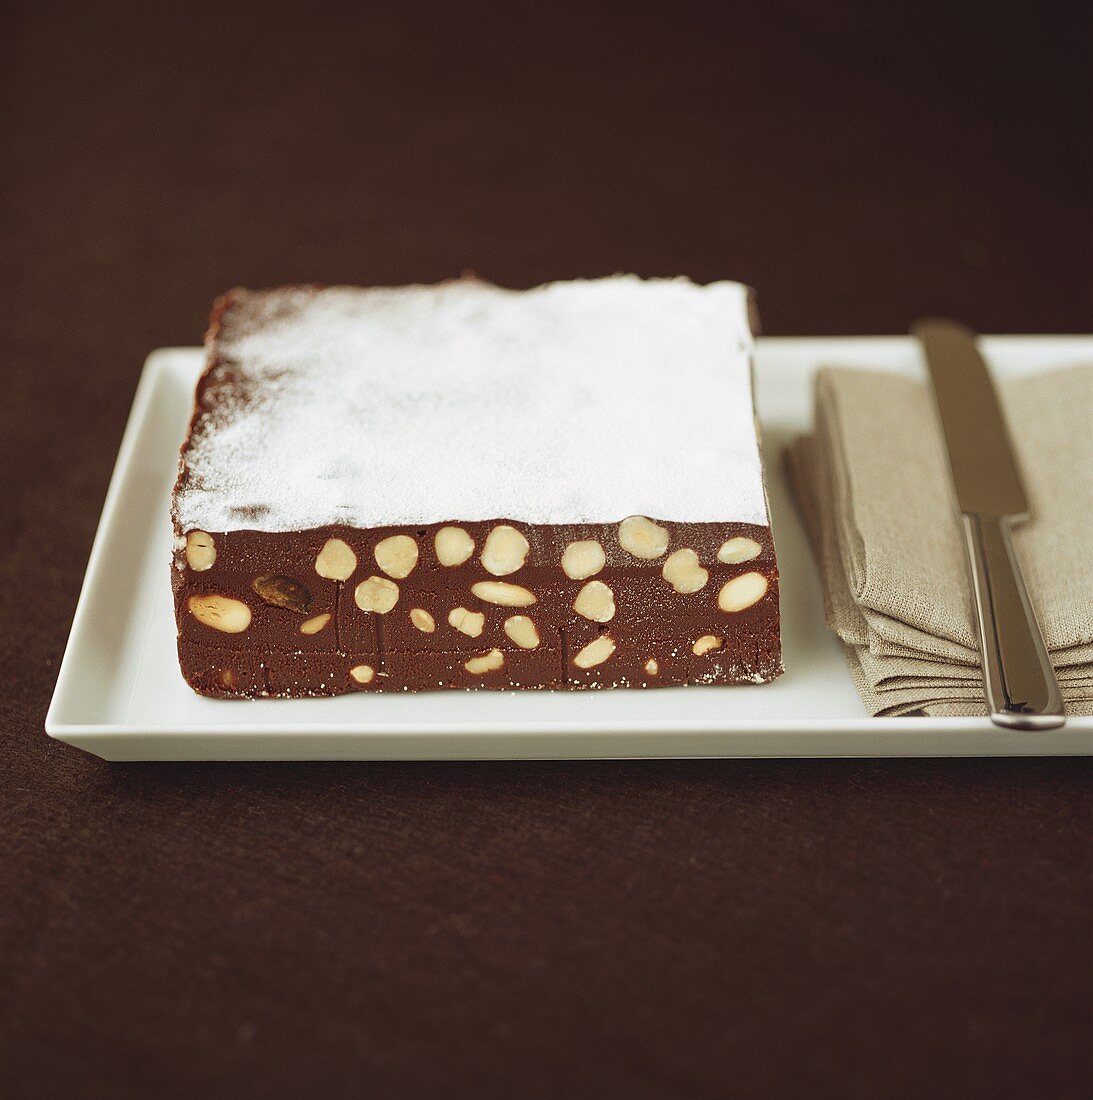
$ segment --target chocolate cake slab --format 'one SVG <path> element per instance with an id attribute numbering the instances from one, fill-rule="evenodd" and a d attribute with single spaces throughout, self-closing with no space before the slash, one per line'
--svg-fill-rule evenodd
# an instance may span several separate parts
<path id="1" fill-rule="evenodd" d="M 304 287 L 230 292 L 216 303 L 206 343 L 207 359 L 172 501 L 175 547 L 172 570 L 181 672 L 196 692 L 224 697 L 326 695 L 354 691 L 414 691 L 448 688 L 597 688 L 769 682 L 781 672 L 777 570 L 752 401 L 753 302 L 741 284 L 619 277 L 510 291 L 476 280 L 397 288 Z"/>

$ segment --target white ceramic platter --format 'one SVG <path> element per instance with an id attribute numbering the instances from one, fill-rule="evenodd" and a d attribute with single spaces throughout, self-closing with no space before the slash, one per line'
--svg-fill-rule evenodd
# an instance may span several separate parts
<path id="1" fill-rule="evenodd" d="M 170 583 L 169 495 L 203 357 L 198 348 L 155 351 L 145 364 L 98 530 L 45 729 L 52 736 L 110 760 L 367 759 L 541 759 L 693 757 L 822 757 L 1072 755 L 1093 753 L 1093 718 L 1071 719 L 1061 731 L 1026 733 L 996 729 L 985 719 L 869 718 L 861 707 L 836 640 L 824 626 L 818 578 L 782 477 L 780 455 L 784 443 L 810 424 L 811 377 L 819 365 L 854 365 L 914 373 L 923 370 L 917 347 L 909 338 L 766 338 L 758 341 L 756 383 L 780 572 L 785 676 L 771 685 L 592 692 L 441 692 L 410 695 L 351 695 L 330 699 L 219 701 L 196 696 L 178 673 Z M 986 337 L 982 347 L 998 376 L 1093 360 L 1093 337 Z"/>

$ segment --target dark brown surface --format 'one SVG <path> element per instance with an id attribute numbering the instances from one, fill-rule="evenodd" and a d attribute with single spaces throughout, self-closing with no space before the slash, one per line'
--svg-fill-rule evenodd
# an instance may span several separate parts
<path id="1" fill-rule="evenodd" d="M 510 285 L 621 270 L 744 278 L 758 288 L 766 329 L 773 334 L 901 331 L 922 313 L 955 314 L 981 331 L 1084 331 L 1091 324 L 1088 19 L 1078 4 L 1041 5 L 1018 20 L 917 6 L 905 16 L 874 5 L 853 14 L 756 4 L 731 23 L 712 6 L 598 15 L 590 4 L 554 6 L 535 28 L 467 4 L 428 12 L 270 15 L 188 5 L 178 26 L 157 22 L 148 5 L 122 15 L 15 3 L 2 16 L 4 103 L 0 522 L 3 787 L 0 799 L 0 1092 L 13 1096 L 618 1095 L 1081 1096 L 1089 1073 L 1089 767 L 1080 760 L 482 765 L 109 766 L 43 737 L 42 723 L 132 390 L 149 348 L 197 341 L 211 297 L 227 286 L 309 280 L 388 283 L 444 278 L 469 267 Z"/>

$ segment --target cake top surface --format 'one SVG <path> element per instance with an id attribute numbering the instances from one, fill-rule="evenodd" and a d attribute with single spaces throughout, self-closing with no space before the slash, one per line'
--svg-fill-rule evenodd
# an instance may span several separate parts
<path id="1" fill-rule="evenodd" d="M 616 277 L 512 291 L 468 278 L 435 286 L 295 288 L 231 294 L 215 338 L 173 505 L 178 530 L 295 530 L 338 524 L 363 527 L 502 518 L 544 524 L 615 522 L 633 513 L 671 521 L 769 523 L 752 401 L 747 289 L 738 283 Z"/>

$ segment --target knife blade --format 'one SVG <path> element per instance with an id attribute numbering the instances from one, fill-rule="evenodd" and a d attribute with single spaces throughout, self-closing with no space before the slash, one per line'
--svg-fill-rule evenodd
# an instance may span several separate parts
<path id="1" fill-rule="evenodd" d="M 963 325 L 944 319 L 924 319 L 911 326 L 925 356 L 963 528 L 966 554 L 975 602 L 986 701 L 993 723 L 1008 728 L 1031 730 L 1057 728 L 1065 723 L 1062 695 L 1027 590 L 1011 537 L 1011 526 L 1029 518 L 1029 506 L 1006 421 L 986 365 L 977 348 L 975 332 Z"/>

